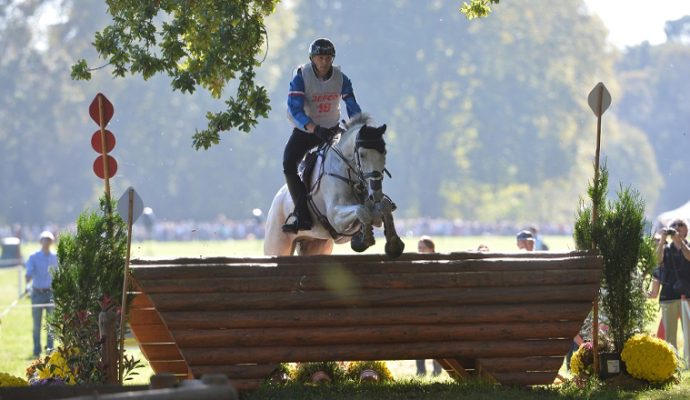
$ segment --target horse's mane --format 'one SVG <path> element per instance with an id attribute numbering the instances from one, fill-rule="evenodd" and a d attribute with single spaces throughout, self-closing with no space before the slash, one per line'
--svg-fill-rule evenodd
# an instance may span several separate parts
<path id="1" fill-rule="evenodd" d="M 354 140 L 352 134 L 358 132 L 358 129 L 356 129 L 358 126 L 369 125 L 373 123 L 373 118 L 367 113 L 362 113 L 358 114 L 353 118 L 346 122 L 344 126 L 345 131 L 341 134 L 340 143 L 345 143 L 351 140 Z"/>

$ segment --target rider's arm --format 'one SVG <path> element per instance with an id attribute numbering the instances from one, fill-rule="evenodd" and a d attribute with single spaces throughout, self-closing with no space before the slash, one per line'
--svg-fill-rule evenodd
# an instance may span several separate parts
<path id="1" fill-rule="evenodd" d="M 346 105 L 348 117 L 352 118 L 355 115 L 361 113 L 361 109 L 359 105 L 356 100 L 353 89 L 352 84 L 349 78 L 344 74 L 343 75 L 342 98 Z"/>
<path id="2" fill-rule="evenodd" d="M 314 125 L 311 119 L 306 114 L 304 110 L 305 91 L 305 87 L 301 72 L 301 69 L 298 69 L 289 85 L 289 90 L 287 102 L 289 112 L 293 119 L 298 123 L 300 127 L 310 132 L 313 131 L 313 127 L 309 130 L 310 125 Z"/>

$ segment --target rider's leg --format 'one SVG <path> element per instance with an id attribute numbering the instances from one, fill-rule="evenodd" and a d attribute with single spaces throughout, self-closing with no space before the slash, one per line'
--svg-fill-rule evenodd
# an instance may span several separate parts
<path id="1" fill-rule="evenodd" d="M 300 230 L 308 230 L 312 228 L 312 223 L 307 202 L 307 190 L 297 173 L 297 166 L 309 149 L 322 141 L 314 135 L 307 133 L 295 128 L 287 143 L 284 151 L 283 164 L 283 170 L 289 191 L 295 205 L 295 221 L 291 223 L 286 223 L 283 227 L 283 231 L 295 233 Z"/>

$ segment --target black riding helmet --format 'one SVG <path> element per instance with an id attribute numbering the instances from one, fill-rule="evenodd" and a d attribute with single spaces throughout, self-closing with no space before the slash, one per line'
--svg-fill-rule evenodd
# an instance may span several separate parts
<path id="1" fill-rule="evenodd" d="M 319 38 L 312 42 L 310 46 L 309 53 L 310 58 L 316 55 L 329 55 L 335 57 L 336 51 L 335 53 L 335 48 L 333 44 L 329 39 L 323 38 Z"/>

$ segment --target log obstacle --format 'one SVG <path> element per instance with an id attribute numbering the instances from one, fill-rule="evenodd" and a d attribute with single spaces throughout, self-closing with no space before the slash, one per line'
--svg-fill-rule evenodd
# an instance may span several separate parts
<path id="1" fill-rule="evenodd" d="M 552 383 L 572 342 L 589 311 L 599 287 L 602 269 L 602 258 L 589 252 L 497 253 L 464 252 L 447 254 L 404 254 L 394 261 L 380 255 L 150 260 L 133 260 L 131 271 L 135 290 L 130 312 L 130 326 L 143 352 L 156 373 L 172 373 L 181 378 L 191 378 L 210 373 L 225 373 L 238 390 L 256 389 L 283 362 L 427 359 L 437 359 L 451 376 L 458 379 L 479 376 L 507 385 L 535 385 Z"/>

